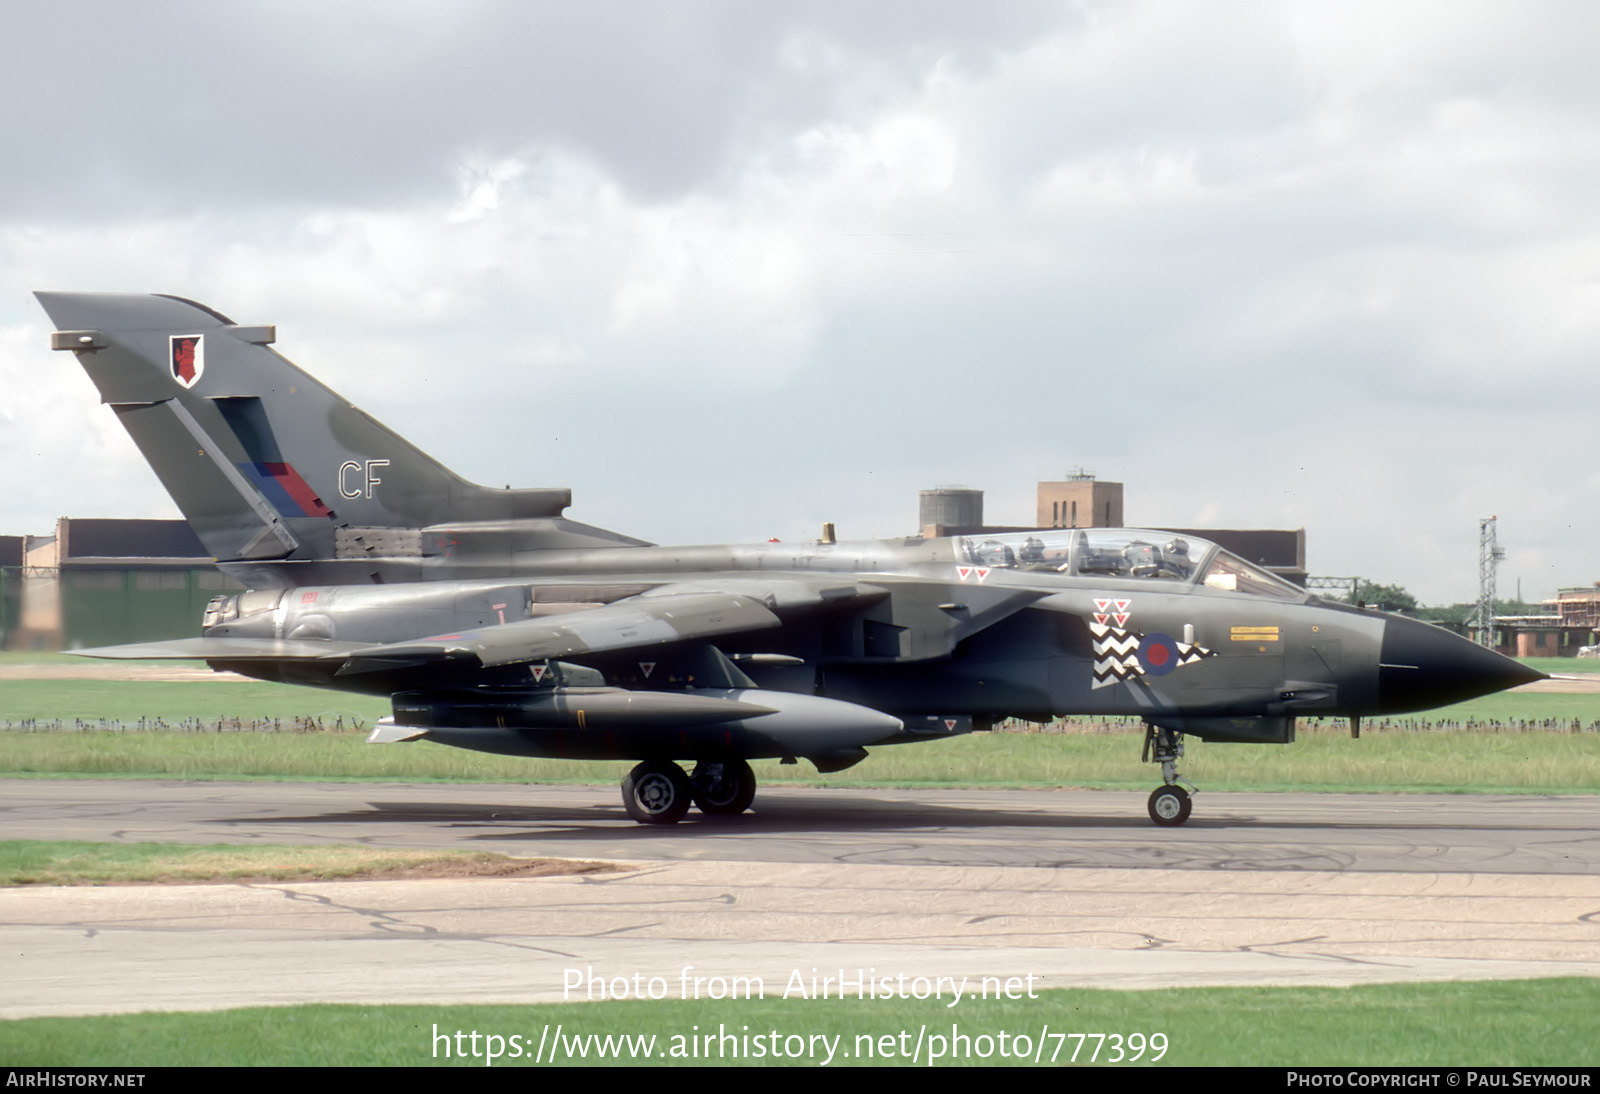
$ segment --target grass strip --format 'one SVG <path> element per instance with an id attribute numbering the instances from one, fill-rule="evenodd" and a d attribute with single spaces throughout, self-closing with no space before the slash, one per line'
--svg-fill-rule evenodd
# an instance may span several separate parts
<path id="1" fill-rule="evenodd" d="M 173 777 L 189 779 L 263 778 L 309 780 L 451 781 L 596 784 L 619 781 L 632 764 L 494 756 L 426 743 L 367 745 L 359 733 L 212 734 L 144 732 L 140 733 L 9 733 L 0 735 L 0 774 L 9 777 Z M 1351 741 L 1342 725 L 1321 729 L 1306 729 L 1293 744 L 1265 746 L 1188 742 L 1182 769 L 1188 778 L 1207 790 L 1553 793 L 1600 793 L 1600 733 L 1377 733 Z M 872 750 L 868 761 L 842 772 L 820 775 L 807 764 L 753 763 L 761 784 L 836 787 L 1074 787 L 1147 790 L 1155 782 L 1151 766 L 1139 764 L 1139 734 L 1038 732 L 982 734 Z"/>
<path id="2" fill-rule="evenodd" d="M 291 1066 L 314 1065 L 484 1066 L 489 1034 L 499 1036 L 500 1066 L 529 1065 L 543 1038 L 546 1064 L 560 1026 L 563 1064 L 819 1065 L 826 1054 L 821 1037 L 835 1044 L 834 1065 L 906 1066 L 921 1032 L 920 1064 L 942 1037 L 945 1052 L 966 1050 L 967 1057 L 938 1061 L 966 1065 L 1020 1064 L 1068 1062 L 1076 1046 L 1080 1063 L 1110 1064 L 1115 1042 L 1095 1039 L 1073 1039 L 1072 1034 L 1121 1034 L 1123 1056 L 1132 1056 L 1132 1034 L 1145 1038 L 1141 1064 L 1152 1061 L 1151 1035 L 1164 1034 L 1168 1046 L 1157 1066 L 1592 1066 L 1600 1032 L 1600 980 L 1555 979 L 1358 986 L 1346 988 L 1191 988 L 1144 991 L 1049 990 L 1032 999 L 967 999 L 952 1009 L 945 1000 L 781 1000 L 771 984 L 765 1000 L 624 1002 L 515 1006 L 311 1006 L 0 1022 L 0 1062 L 13 1066 Z M 1008 1054 L 1022 1049 L 1018 1034 L 1029 1038 L 1024 1060 L 999 1056 L 1000 1031 L 1006 1031 Z"/>
<path id="3" fill-rule="evenodd" d="M 1600 658 L 1554 657 L 1531 657 L 1518 659 L 1524 664 L 1551 675 L 1575 675 L 1600 673 Z"/>
<path id="4" fill-rule="evenodd" d="M 0 680 L 0 717 L 13 724 L 29 721 L 113 721 L 131 723 L 160 720 L 174 725 L 184 722 L 214 723 L 223 720 L 277 720 L 288 723 L 298 719 L 319 719 L 330 726 L 341 716 L 347 725 L 358 722 L 367 727 L 391 711 L 388 699 L 262 682 L 107 680 L 6 680 Z"/>
<path id="5" fill-rule="evenodd" d="M 162 843 L 92 843 L 77 841 L 0 841 L 0 886 L 47 885 L 92 885 L 112 883 L 220 881 L 260 878 L 278 881 L 486 875 L 491 876 L 592 872 L 609 868 L 603 864 L 517 859 L 491 853 L 388 850 L 355 846 L 193 845 Z"/>
<path id="6" fill-rule="evenodd" d="M 313 720 L 329 727 L 342 718 L 345 725 L 367 727 L 391 711 L 387 698 L 261 682 L 230 682 L 147 680 L 0 679 L 0 724 L 43 723 L 114 722 L 127 726 L 141 723 L 194 724 L 282 722 L 286 725 Z M 1380 731 L 1385 722 L 1397 728 L 1461 727 L 1491 723 L 1502 725 L 1567 729 L 1575 721 L 1588 728 L 1600 720 L 1600 693 L 1504 692 L 1436 710 L 1366 722 L 1371 731 Z M 1528 662 L 1544 671 L 1581 675 L 1600 672 L 1600 660 L 1539 659 Z"/>

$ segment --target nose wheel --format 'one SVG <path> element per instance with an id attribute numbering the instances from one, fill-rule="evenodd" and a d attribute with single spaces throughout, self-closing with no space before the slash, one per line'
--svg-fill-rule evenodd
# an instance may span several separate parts
<path id="1" fill-rule="evenodd" d="M 1159 826 L 1176 826 L 1185 823 L 1192 813 L 1191 792 L 1179 784 L 1182 777 L 1177 770 L 1177 760 L 1183 756 L 1182 734 L 1172 729 L 1148 723 L 1141 761 L 1160 763 L 1165 785 L 1156 789 L 1148 799 L 1148 812 L 1152 821 Z"/>
<path id="2" fill-rule="evenodd" d="M 1182 786 L 1175 785 L 1159 787 L 1151 795 L 1148 802 L 1148 812 L 1153 822 L 1160 826 L 1174 826 L 1183 824 L 1190 816 L 1192 809 L 1192 799 Z"/>

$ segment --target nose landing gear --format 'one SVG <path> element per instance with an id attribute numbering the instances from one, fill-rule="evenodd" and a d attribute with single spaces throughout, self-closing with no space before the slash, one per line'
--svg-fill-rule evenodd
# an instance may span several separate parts
<path id="1" fill-rule="evenodd" d="M 1176 826 L 1185 823 L 1193 811 L 1190 791 L 1199 792 L 1191 783 L 1187 791 L 1181 783 L 1182 779 L 1176 768 L 1177 761 L 1183 754 L 1182 733 L 1169 728 L 1147 723 L 1141 761 L 1160 763 L 1165 785 L 1156 789 L 1148 799 L 1148 812 L 1153 822 L 1159 826 Z"/>

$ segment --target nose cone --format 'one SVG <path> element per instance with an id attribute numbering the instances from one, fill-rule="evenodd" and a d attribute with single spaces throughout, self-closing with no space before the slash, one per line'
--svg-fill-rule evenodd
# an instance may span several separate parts
<path id="1" fill-rule="evenodd" d="M 1410 619 L 1390 616 L 1386 621 L 1379 666 L 1379 705 L 1382 713 L 1406 713 L 1460 702 L 1544 678 L 1545 674 L 1442 629 Z"/>

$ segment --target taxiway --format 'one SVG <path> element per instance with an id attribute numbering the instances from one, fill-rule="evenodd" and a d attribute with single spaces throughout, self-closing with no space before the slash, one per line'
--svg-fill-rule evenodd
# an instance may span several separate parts
<path id="1" fill-rule="evenodd" d="M 625 818 L 610 787 L 18 780 L 0 782 L 0 829 L 6 838 L 247 843 L 352 842 L 385 846 L 491 849 L 518 856 L 600 859 L 624 865 L 610 874 L 552 878 L 35 888 L 0 891 L 0 940 L 8 954 L 0 1017 L 321 1001 L 377 1002 L 560 1001 L 575 968 L 605 977 L 756 976 L 778 984 L 796 968 L 940 976 L 1036 976 L 1038 984 L 1136 988 L 1204 984 L 1339 984 L 1397 980 L 1600 975 L 1600 802 L 1590 798 L 1405 795 L 1202 794 L 1189 826 L 1157 830 L 1143 816 L 1143 794 L 1075 791 L 838 791 L 763 789 L 753 813 L 727 821 L 692 820 L 669 829 L 641 828 Z"/>

